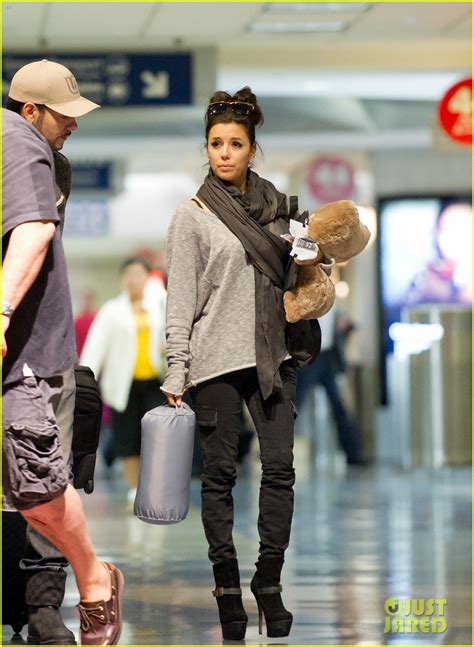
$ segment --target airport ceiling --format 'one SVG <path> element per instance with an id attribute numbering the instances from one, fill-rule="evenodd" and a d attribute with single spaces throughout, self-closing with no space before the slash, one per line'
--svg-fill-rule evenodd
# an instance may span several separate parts
<path id="1" fill-rule="evenodd" d="M 4 52 L 36 52 L 40 58 L 56 51 L 185 51 L 191 48 L 216 48 L 216 86 L 231 90 L 249 83 L 261 99 L 265 114 L 265 132 L 269 134 L 368 133 L 430 127 L 435 118 L 436 101 L 453 81 L 471 73 L 471 2 L 424 3 L 350 3 L 170 2 L 78 3 L 44 2 L 30 3 L 2 2 Z M 88 136 L 199 136 L 202 131 L 203 100 L 198 105 L 183 108 L 133 109 L 113 108 L 92 113 L 81 124 L 81 135 Z"/>
<path id="2" fill-rule="evenodd" d="M 383 46 L 385 39 L 394 39 L 405 44 L 422 39 L 470 39 L 470 2 L 424 3 L 343 3 L 332 3 L 190 2 L 63 3 L 59 2 L 15 3 L 3 2 L 4 47 L 8 48 L 43 47 L 45 43 L 58 48 L 84 49 L 89 47 L 117 49 L 117 45 L 131 50 L 174 46 L 178 38 L 186 45 L 214 44 L 223 49 L 223 57 L 227 60 L 225 49 L 236 50 L 247 48 L 281 48 L 284 52 L 293 47 L 328 45 L 332 47 L 348 43 L 365 43 L 374 41 Z M 261 31 L 274 28 L 285 33 Z M 309 32 L 300 32 L 302 23 Z M 330 30 L 325 33 L 317 30 Z"/>

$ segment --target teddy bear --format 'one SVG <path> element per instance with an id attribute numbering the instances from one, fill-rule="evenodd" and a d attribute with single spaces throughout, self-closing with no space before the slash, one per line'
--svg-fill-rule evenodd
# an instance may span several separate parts
<path id="1" fill-rule="evenodd" d="M 368 229 L 360 220 L 358 211 L 355 204 L 348 200 L 342 200 L 335 202 L 329 203 L 317 209 L 310 215 L 305 238 L 317 242 L 318 249 L 315 263 L 311 265 L 302 265 L 298 267 L 297 279 L 294 288 L 284 293 L 284 304 L 287 321 L 291 323 L 306 319 L 316 319 L 327 313 L 333 305 L 335 300 L 335 288 L 328 274 L 328 267 L 336 262 L 345 262 L 362 251 L 366 246 L 370 237 L 370 233 Z"/>

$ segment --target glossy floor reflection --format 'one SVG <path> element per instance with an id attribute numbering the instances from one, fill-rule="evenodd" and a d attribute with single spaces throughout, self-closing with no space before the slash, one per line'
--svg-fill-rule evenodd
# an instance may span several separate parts
<path id="1" fill-rule="evenodd" d="M 306 464 L 303 450 L 297 475 L 295 516 L 290 547 L 287 553 L 283 582 L 285 603 L 294 615 L 293 629 L 287 644 L 471 644 L 471 485 L 469 469 L 446 469 L 433 473 L 423 470 L 406 472 L 380 467 L 343 469 L 340 473 L 313 473 Z M 213 582 L 200 520 L 199 481 L 192 481 L 192 502 L 188 518 L 180 524 L 166 527 L 145 524 L 127 512 L 125 492 L 119 476 L 99 477 L 94 495 L 83 497 L 95 544 L 100 557 L 118 564 L 126 576 L 125 624 L 121 644 L 222 644 L 215 603 L 211 593 Z M 252 463 L 240 478 L 235 491 L 236 511 L 235 538 L 241 566 L 244 601 L 249 617 L 246 644 L 283 644 L 281 640 L 258 636 L 256 604 L 249 590 L 258 543 L 256 528 L 258 488 L 258 466 Z M 445 616 L 448 628 L 442 633 L 384 633 L 384 600 L 391 598 L 446 599 Z M 78 599 L 71 575 L 64 605 L 64 618 L 77 634 L 78 622 L 74 607 Z M 11 637 L 11 628 L 4 628 L 4 642 Z"/>

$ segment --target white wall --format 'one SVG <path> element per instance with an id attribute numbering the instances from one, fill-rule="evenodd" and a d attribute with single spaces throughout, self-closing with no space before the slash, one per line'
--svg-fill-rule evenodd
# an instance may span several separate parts
<path id="1" fill-rule="evenodd" d="M 451 152 L 446 152 L 429 149 L 398 150 L 378 151 L 372 153 L 372 166 L 374 175 L 375 191 L 378 196 L 398 195 L 424 193 L 445 194 L 460 192 L 471 193 L 471 151 L 462 147 Z"/>

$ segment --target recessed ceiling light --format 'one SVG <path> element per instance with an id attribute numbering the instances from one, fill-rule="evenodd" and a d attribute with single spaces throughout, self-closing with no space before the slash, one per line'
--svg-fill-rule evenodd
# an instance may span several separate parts
<path id="1" fill-rule="evenodd" d="M 281 3 L 269 3 L 264 9 L 269 12 L 320 12 L 327 11 L 362 12 L 368 10 L 372 3 L 342 2 L 283 2 Z"/>
<path id="2" fill-rule="evenodd" d="M 307 22 L 283 22 L 261 23 L 252 23 L 249 27 L 250 31 L 258 33 L 293 33 L 316 32 L 341 32 L 346 28 L 348 23 L 346 21 L 314 22 L 311 21 Z"/>
<path id="3" fill-rule="evenodd" d="M 328 92 L 330 88 L 330 84 L 325 81 L 310 79 L 312 80 L 305 80 L 303 84 L 303 88 L 305 92 L 312 93 L 321 93 Z"/>

